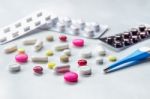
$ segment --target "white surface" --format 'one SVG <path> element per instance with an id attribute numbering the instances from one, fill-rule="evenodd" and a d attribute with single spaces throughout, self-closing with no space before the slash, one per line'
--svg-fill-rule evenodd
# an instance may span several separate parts
<path id="1" fill-rule="evenodd" d="M 15 53 L 8 55 L 3 54 L 3 48 L 10 44 L 0 46 L 0 98 L 3 99 L 67 99 L 65 98 L 74 99 L 150 99 L 150 81 L 149 77 L 150 73 L 150 68 L 149 66 L 150 62 L 146 62 L 127 69 L 122 70 L 111 74 L 105 75 L 102 72 L 103 68 L 107 67 L 110 63 L 105 60 L 104 66 L 96 66 L 95 60 L 97 56 L 95 54 L 92 59 L 89 59 L 89 64 L 93 70 L 93 74 L 89 77 L 85 77 L 79 76 L 79 81 L 77 84 L 71 85 L 64 83 L 62 75 L 56 75 L 50 70 L 46 68 L 46 64 L 41 64 L 44 68 L 44 74 L 41 76 L 35 76 L 32 71 L 32 66 L 37 65 L 29 61 L 28 63 L 22 66 L 22 71 L 16 74 L 9 73 L 7 68 L 8 64 L 13 63 L 14 59 Z M 0 5 L 0 16 L 1 14 L 0 23 L 0 27 L 7 25 L 23 17 L 32 12 L 40 9 L 41 8 L 45 8 L 51 12 L 55 13 L 57 15 L 69 16 L 77 19 L 82 18 L 88 21 L 96 21 L 100 23 L 107 24 L 112 28 L 106 35 L 122 32 L 122 31 L 134 26 L 138 25 L 142 23 L 150 23 L 149 17 L 150 17 L 149 11 L 150 5 L 150 1 L 148 0 L 111 0 L 81 0 L 32 0 L 1 0 Z M 34 53 L 31 46 L 27 46 L 25 47 L 21 44 L 22 38 L 11 43 L 17 43 L 19 47 L 24 47 L 26 50 L 29 55 L 45 55 L 44 50 L 45 49 L 54 49 L 53 46 L 60 42 L 57 39 L 60 34 L 51 32 L 46 31 L 35 34 L 29 36 L 34 37 L 45 40 L 46 35 L 51 34 L 55 35 L 55 42 L 51 43 L 46 43 L 44 48 L 40 53 Z M 113 52 L 108 49 L 108 54 L 113 54 L 120 58 L 121 58 L 132 52 L 136 49 L 145 45 L 149 45 L 149 40 L 145 41 L 127 49 L 127 50 L 117 53 Z M 80 51 L 83 49 L 72 48 L 73 56 L 70 61 L 73 70 L 77 70 L 77 64 L 74 64 L 79 57 L 78 51 Z M 85 48 L 92 48 L 93 51 L 100 42 L 95 40 L 91 40 L 87 39 Z M 55 60 L 59 65 L 59 60 L 58 56 L 62 53 L 55 53 L 54 57 L 50 57 L 50 60 Z M 69 41 L 73 38 L 77 37 L 70 36 Z"/>

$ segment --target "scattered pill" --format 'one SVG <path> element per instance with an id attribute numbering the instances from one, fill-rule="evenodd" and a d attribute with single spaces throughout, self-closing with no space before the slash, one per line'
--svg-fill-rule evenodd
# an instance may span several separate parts
<path id="1" fill-rule="evenodd" d="M 38 74 L 42 74 L 43 72 L 43 68 L 40 66 L 35 66 L 33 69 L 34 73 Z"/>
<path id="2" fill-rule="evenodd" d="M 63 62 L 69 62 L 69 56 L 65 55 L 61 55 L 63 56 L 60 56 L 60 61 Z"/>
<path id="3" fill-rule="evenodd" d="M 30 39 L 25 39 L 23 42 L 24 45 L 34 45 L 36 43 L 37 39 L 33 38 L 28 38 Z"/>
<path id="4" fill-rule="evenodd" d="M 39 41 L 41 40 L 37 41 L 35 45 L 34 46 L 34 50 L 36 51 L 40 51 L 43 47 L 43 41 Z"/>
<path id="5" fill-rule="evenodd" d="M 18 53 L 25 53 L 25 49 L 23 48 L 18 48 Z"/>
<path id="6" fill-rule="evenodd" d="M 55 38 L 51 35 L 48 35 L 46 38 L 47 41 L 53 41 L 54 39 Z"/>
<path id="7" fill-rule="evenodd" d="M 78 80 L 78 74 L 74 72 L 68 72 L 64 74 L 64 80 L 68 82 L 77 82 Z"/>
<path id="8" fill-rule="evenodd" d="M 83 75 L 91 75 L 92 71 L 91 73 L 91 67 L 87 66 L 82 66 L 80 67 L 79 68 L 80 74 Z"/>
<path id="9" fill-rule="evenodd" d="M 63 51 L 64 55 L 71 56 L 71 52 L 70 49 L 66 49 Z"/>
<path id="10" fill-rule="evenodd" d="M 31 58 L 32 62 L 48 62 L 48 57 L 46 56 L 40 57 L 42 56 L 32 56 Z"/>
<path id="11" fill-rule="evenodd" d="M 72 42 L 73 45 L 77 47 L 83 47 L 84 45 L 84 40 L 82 39 L 74 39 Z"/>
<path id="12" fill-rule="evenodd" d="M 60 41 L 65 42 L 67 41 L 67 36 L 63 35 L 60 35 L 59 37 Z"/>
<path id="13" fill-rule="evenodd" d="M 4 48 L 5 53 L 11 53 L 17 51 L 17 45 L 10 45 Z"/>
<path id="14" fill-rule="evenodd" d="M 79 59 L 81 60 L 78 60 L 78 64 L 79 66 L 83 66 L 87 65 L 87 60 L 83 59 Z"/>
<path id="15" fill-rule="evenodd" d="M 54 62 L 49 62 L 48 65 L 49 70 L 50 69 L 54 69 L 54 68 L 56 65 L 56 63 Z"/>
<path id="16" fill-rule="evenodd" d="M 10 64 L 9 67 L 9 71 L 12 72 L 16 72 L 20 71 L 21 67 L 20 64 L 19 64 L 13 63 L 15 64 Z"/>
<path id="17" fill-rule="evenodd" d="M 83 50 L 81 53 L 81 57 L 86 58 L 91 58 L 92 56 L 92 52 L 90 50 L 86 49 L 87 50 Z"/>
<path id="18" fill-rule="evenodd" d="M 118 59 L 114 56 L 110 55 L 109 57 L 108 55 L 108 60 L 112 62 L 116 61 Z"/>
<path id="19" fill-rule="evenodd" d="M 71 71 L 70 70 L 70 65 L 58 65 L 60 66 L 56 66 L 54 69 L 55 72 L 58 73 L 63 73 Z"/>
<path id="20" fill-rule="evenodd" d="M 99 55 L 102 56 L 106 55 L 106 51 L 105 50 L 102 46 L 98 46 L 96 49 Z"/>
<path id="21" fill-rule="evenodd" d="M 69 49 L 69 45 L 67 44 L 62 44 L 60 45 L 56 45 L 55 48 L 56 51 L 62 51 L 66 49 Z"/>
<path id="22" fill-rule="evenodd" d="M 99 57 L 97 58 L 96 59 L 96 63 L 99 64 L 103 64 L 103 58 Z"/>
<path id="23" fill-rule="evenodd" d="M 52 56 L 54 54 L 52 50 L 47 50 L 46 53 L 47 56 Z"/>
<path id="24" fill-rule="evenodd" d="M 24 53 L 21 53 L 15 56 L 15 60 L 20 63 L 24 63 L 28 61 L 28 55 Z"/>

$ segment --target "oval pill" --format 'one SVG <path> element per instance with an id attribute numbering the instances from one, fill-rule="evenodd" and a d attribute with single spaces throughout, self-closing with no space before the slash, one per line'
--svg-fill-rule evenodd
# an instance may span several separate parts
<path id="1" fill-rule="evenodd" d="M 83 47 L 84 45 L 84 40 L 82 39 L 74 39 L 72 42 L 73 45 L 77 47 Z"/>
<path id="2" fill-rule="evenodd" d="M 71 50 L 70 49 L 66 49 L 63 51 L 64 55 L 71 56 Z"/>
<path id="3" fill-rule="evenodd" d="M 60 41 L 65 42 L 67 41 L 67 36 L 63 35 L 60 35 L 59 37 Z"/>
<path id="4" fill-rule="evenodd" d="M 38 74 L 42 74 L 43 72 L 43 68 L 40 66 L 35 66 L 33 69 L 34 73 Z"/>
<path id="5" fill-rule="evenodd" d="M 55 38 L 51 35 L 48 35 L 46 38 L 47 41 L 53 41 L 54 39 Z"/>
<path id="6" fill-rule="evenodd" d="M 52 56 L 54 54 L 52 50 L 47 50 L 46 53 L 47 56 Z"/>
<path id="7" fill-rule="evenodd" d="M 49 70 L 50 69 L 54 69 L 54 68 L 56 65 L 56 63 L 54 62 L 49 62 L 48 65 Z"/>
<path id="8" fill-rule="evenodd" d="M 64 80 L 68 82 L 77 82 L 78 80 L 78 74 L 74 72 L 68 72 L 64 74 Z"/>
<path id="9" fill-rule="evenodd" d="M 78 60 L 78 64 L 79 66 L 83 66 L 87 65 L 87 60 L 83 59 L 79 59 L 81 60 Z"/>
<path id="10" fill-rule="evenodd" d="M 108 55 L 108 60 L 112 62 L 116 61 L 118 59 L 114 56 L 110 55 L 109 57 Z"/>
<path id="11" fill-rule="evenodd" d="M 63 56 L 60 56 L 60 61 L 63 62 L 69 62 L 69 56 L 65 55 L 61 55 Z"/>
<path id="12" fill-rule="evenodd" d="M 15 64 L 10 64 L 9 67 L 9 71 L 12 72 L 16 72 L 20 71 L 21 67 L 20 64 L 19 64 L 13 63 Z"/>
<path id="13" fill-rule="evenodd" d="M 16 61 L 22 63 L 24 63 L 28 61 L 28 55 L 24 53 L 21 53 L 17 55 L 16 54 L 15 59 Z"/>
<path id="14" fill-rule="evenodd" d="M 25 49 L 23 48 L 18 48 L 18 53 L 25 53 Z"/>

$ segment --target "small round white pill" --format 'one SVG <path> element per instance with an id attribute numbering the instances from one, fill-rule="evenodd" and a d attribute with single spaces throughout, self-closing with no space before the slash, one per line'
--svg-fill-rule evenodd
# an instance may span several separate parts
<path id="1" fill-rule="evenodd" d="M 103 64 L 103 58 L 99 57 L 97 58 L 96 59 L 96 63 L 99 64 Z"/>
<path id="2" fill-rule="evenodd" d="M 91 75 L 92 71 L 90 66 L 80 66 L 79 69 L 80 74 L 83 75 Z"/>
<path id="3" fill-rule="evenodd" d="M 96 50 L 98 54 L 98 55 L 102 56 L 106 55 L 106 51 L 105 50 L 102 46 L 98 46 L 97 48 L 96 46 Z"/>
<path id="4" fill-rule="evenodd" d="M 20 71 L 21 68 L 20 64 L 15 64 L 17 63 L 13 64 L 10 64 L 9 67 L 9 71 L 14 72 Z"/>
<path id="5" fill-rule="evenodd" d="M 71 56 L 71 50 L 70 49 L 66 49 L 63 51 L 64 55 Z"/>
<path id="6" fill-rule="evenodd" d="M 81 57 L 86 58 L 91 58 L 92 56 L 92 52 L 91 51 L 86 49 L 87 50 L 83 50 L 81 53 Z"/>

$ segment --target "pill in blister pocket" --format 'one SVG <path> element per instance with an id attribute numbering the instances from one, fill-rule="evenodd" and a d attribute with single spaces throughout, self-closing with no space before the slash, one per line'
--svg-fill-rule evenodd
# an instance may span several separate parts
<path id="1" fill-rule="evenodd" d="M 9 67 L 8 67 L 10 72 L 16 72 L 20 71 L 21 67 L 20 64 L 14 63 L 15 64 L 10 64 Z"/>
<path id="2" fill-rule="evenodd" d="M 63 23 L 58 23 L 57 25 L 59 33 L 60 32 L 64 32 L 65 30 L 65 24 Z"/>
<path id="3" fill-rule="evenodd" d="M 10 45 L 4 48 L 5 53 L 11 53 L 17 51 L 17 45 Z"/>
<path id="4" fill-rule="evenodd" d="M 48 62 L 48 57 L 46 56 L 32 56 L 31 58 L 32 62 Z"/>
<path id="5" fill-rule="evenodd" d="M 66 49 L 69 49 L 69 44 L 63 44 L 59 45 L 56 45 L 55 48 L 56 51 L 62 51 Z"/>
<path id="6" fill-rule="evenodd" d="M 34 45 L 36 43 L 37 39 L 33 38 L 28 38 L 30 39 L 25 39 L 23 42 L 24 45 Z"/>
<path id="7" fill-rule="evenodd" d="M 80 32 L 80 30 L 78 26 L 72 25 L 71 26 L 71 31 L 70 32 L 74 35 L 78 35 Z"/>
<path id="8" fill-rule="evenodd" d="M 34 46 L 34 50 L 36 51 L 40 51 L 43 47 L 43 41 L 38 40 Z"/>
<path id="9" fill-rule="evenodd" d="M 56 66 L 54 70 L 55 70 L 56 73 L 63 73 L 71 71 L 70 70 L 70 65 L 58 65 L 60 66 Z"/>
<path id="10" fill-rule="evenodd" d="M 81 20 L 78 20 L 74 23 L 79 27 L 81 27 L 79 28 L 83 30 L 85 26 L 85 22 Z"/>
<path id="11" fill-rule="evenodd" d="M 92 27 L 95 32 L 99 32 L 100 31 L 100 27 L 99 24 L 95 23 L 91 23 L 91 25 Z"/>
<path id="12" fill-rule="evenodd" d="M 92 28 L 85 28 L 84 32 L 86 33 L 84 35 L 88 37 L 93 37 L 94 36 L 94 32 Z"/>
<path id="13" fill-rule="evenodd" d="M 69 27 L 71 27 L 69 26 L 73 23 L 72 22 L 71 18 L 67 17 L 66 17 L 62 20 L 64 21 L 66 26 Z"/>

